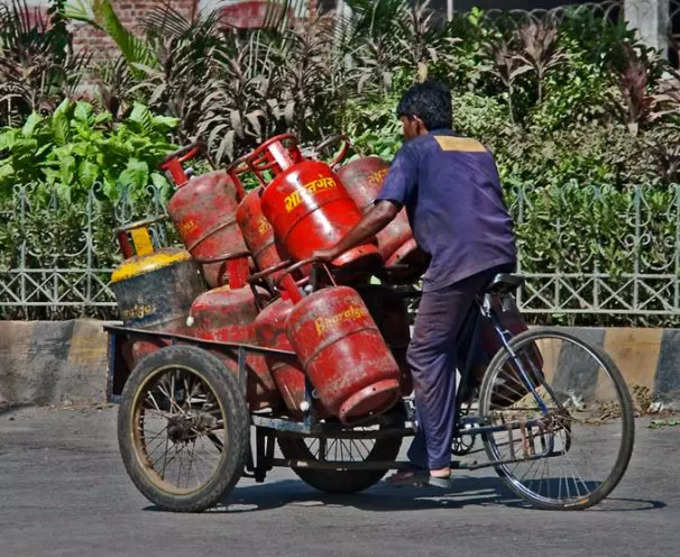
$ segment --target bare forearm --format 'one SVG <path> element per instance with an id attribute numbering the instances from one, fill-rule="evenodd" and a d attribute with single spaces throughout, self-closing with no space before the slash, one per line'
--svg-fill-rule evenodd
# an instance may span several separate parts
<path id="1" fill-rule="evenodd" d="M 335 246 L 335 250 L 340 253 L 347 251 L 358 245 L 364 243 L 385 227 L 394 217 L 399 210 L 390 202 L 383 202 L 375 206 L 367 213 L 362 218 Z M 387 203 L 389 205 L 383 205 L 382 203 Z"/>

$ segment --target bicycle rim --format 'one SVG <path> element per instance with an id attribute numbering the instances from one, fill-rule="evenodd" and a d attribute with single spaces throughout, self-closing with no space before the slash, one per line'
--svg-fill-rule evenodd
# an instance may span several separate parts
<path id="1" fill-rule="evenodd" d="M 617 484 L 625 471 L 632 452 L 634 427 L 631 398 L 618 369 L 608 356 L 599 349 L 570 334 L 550 328 L 524 332 L 510 341 L 510 348 L 516 355 L 516 360 L 503 348 L 494 358 L 485 374 L 480 397 L 480 415 L 488 425 L 505 427 L 502 431 L 486 433 L 483 438 L 489 459 L 507 462 L 496 465 L 496 470 L 512 490 L 536 507 L 552 509 L 579 509 L 591 506 L 603 499 Z M 523 379 L 520 366 L 530 380 L 531 386 Z"/>

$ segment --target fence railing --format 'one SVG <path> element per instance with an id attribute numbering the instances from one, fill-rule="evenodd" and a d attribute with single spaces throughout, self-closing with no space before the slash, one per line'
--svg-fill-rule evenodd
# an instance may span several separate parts
<path id="1" fill-rule="evenodd" d="M 639 187 L 627 191 L 574 185 L 555 188 L 518 187 L 507 192 L 508 205 L 515 221 L 520 256 L 518 270 L 528 278 L 518 299 L 523 312 L 548 316 L 565 315 L 596 315 L 662 317 L 664 322 L 680 318 L 680 184 L 671 188 Z M 120 260 L 112 230 L 121 224 L 164 213 L 163 193 L 150 186 L 144 196 L 135 199 L 124 195 L 114 203 L 102 198 L 97 187 L 89 191 L 83 203 L 67 203 L 53 192 L 47 198 L 31 186 L 17 186 L 11 199 L 0 212 L 0 312 L 3 317 L 57 318 L 79 315 L 115 316 L 115 301 L 109 286 L 110 272 Z M 169 225 L 154 227 L 155 239 L 161 246 L 175 237 Z"/>
<path id="2" fill-rule="evenodd" d="M 165 202 L 162 190 L 150 185 L 142 195 L 128 195 L 125 191 L 115 203 L 104 196 L 100 187 L 96 185 L 75 202 L 60 197 L 56 191 L 46 192 L 39 187 L 28 184 L 14 187 L 11 199 L 0 207 L 0 317 L 56 318 L 81 314 L 103 316 L 115 315 L 115 299 L 109 287 L 111 271 L 121 260 L 113 233 L 115 227 L 152 215 L 163 215 Z M 168 242 L 168 225 L 156 225 L 152 230 L 155 244 L 164 245 Z"/>
<path id="3" fill-rule="evenodd" d="M 527 277 L 526 286 L 520 294 L 519 303 L 524 312 L 542 314 L 594 314 L 680 317 L 680 185 L 669 187 L 638 187 L 622 192 L 614 189 L 568 185 L 559 188 L 541 189 L 522 188 L 512 192 L 511 211 L 516 221 L 519 249 L 519 272 Z"/>

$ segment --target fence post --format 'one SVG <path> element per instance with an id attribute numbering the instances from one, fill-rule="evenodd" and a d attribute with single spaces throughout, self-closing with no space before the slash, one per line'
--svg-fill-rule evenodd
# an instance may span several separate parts
<path id="1" fill-rule="evenodd" d="M 648 46 L 662 51 L 663 55 L 667 57 L 668 45 L 668 34 L 670 22 L 670 4 L 669 0 L 625 0 L 624 7 L 625 20 L 629 22 L 631 28 L 636 29 L 641 40 Z"/>

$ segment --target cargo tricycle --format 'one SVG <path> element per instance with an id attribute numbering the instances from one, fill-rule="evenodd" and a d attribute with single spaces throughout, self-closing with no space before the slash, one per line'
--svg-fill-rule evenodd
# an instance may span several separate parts
<path id="1" fill-rule="evenodd" d="M 250 411 L 247 398 L 248 356 L 259 355 L 294 361 L 297 357 L 294 351 L 266 348 L 250 344 L 202 340 L 176 333 L 109 326 L 110 344 L 111 393 L 120 400 L 118 431 L 122 457 L 132 481 L 149 500 L 165 510 L 199 512 L 221 502 L 243 476 L 262 482 L 273 467 L 290 467 L 304 482 L 327 493 L 359 492 L 380 481 L 387 471 L 409 466 L 397 459 L 404 438 L 412 436 L 416 427 L 411 398 L 402 399 L 387 412 L 348 424 L 315 414 L 315 391 L 307 381 L 302 415 L 292 417 L 286 408 Z M 522 282 L 517 275 L 499 275 L 475 303 L 476 323 L 469 343 L 481 334 L 483 323 L 490 323 L 500 346 L 477 385 L 475 365 L 469 359 L 462 370 L 456 409 L 458 433 L 452 444 L 453 471 L 492 467 L 514 493 L 536 508 L 568 510 L 588 508 L 602 500 L 619 483 L 632 453 L 634 429 L 631 397 L 615 364 L 601 349 L 559 329 L 535 328 L 515 336 L 503 326 L 499 313 L 512 301 L 511 294 Z M 143 358 L 126 379 L 119 351 L 122 340 L 162 340 L 168 345 Z M 224 357 L 233 360 L 236 374 L 224 365 Z M 609 419 L 599 417 L 606 405 Z M 418 293 L 408 291 L 401 294 L 414 297 Z M 251 447 L 251 428 L 255 443 Z"/>
<path id="2" fill-rule="evenodd" d="M 380 189 L 388 164 L 377 157 L 358 158 L 337 169 L 346 149 L 330 164 L 304 158 L 293 135 L 285 134 L 270 139 L 225 170 L 194 177 L 180 165 L 200 151 L 200 144 L 188 145 L 169 155 L 163 165 L 177 186 L 167 211 L 185 248 L 158 248 L 149 227 L 158 225 L 158 218 L 132 223 L 115 231 L 125 260 L 113 273 L 112 282 L 123 324 L 109 326 L 109 396 L 120 403 L 118 422 L 119 447 L 127 472 L 139 490 L 162 509 L 197 513 L 222 502 L 242 476 L 262 482 L 273 467 L 289 467 L 307 484 L 329 493 L 359 492 L 379 482 L 387 472 L 411 466 L 398 459 L 403 440 L 417 432 L 418 420 L 407 356 L 410 333 L 407 303 L 420 297 L 416 284 L 427 258 L 416 245 L 405 213 L 375 238 L 340 255 L 329 267 L 313 259 L 314 250 L 330 247 L 360 220 Z M 514 274 L 498 274 L 473 301 L 456 347 L 458 381 L 455 411 L 457 430 L 451 449 L 451 468 L 455 471 L 492 467 L 516 495 L 536 508 L 567 510 L 588 508 L 605 498 L 623 477 L 633 449 L 634 425 L 631 397 L 618 369 L 603 350 L 564 330 L 526 327 L 513 300 L 524 279 Z M 246 172 L 256 176 L 256 186 L 248 192 L 241 180 Z"/>

